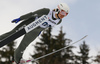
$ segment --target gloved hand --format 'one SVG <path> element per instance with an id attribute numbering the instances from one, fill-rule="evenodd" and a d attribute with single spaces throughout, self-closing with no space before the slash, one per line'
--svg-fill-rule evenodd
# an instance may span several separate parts
<path id="1" fill-rule="evenodd" d="M 18 23 L 20 20 L 20 18 L 18 18 L 11 21 L 13 23 Z"/>

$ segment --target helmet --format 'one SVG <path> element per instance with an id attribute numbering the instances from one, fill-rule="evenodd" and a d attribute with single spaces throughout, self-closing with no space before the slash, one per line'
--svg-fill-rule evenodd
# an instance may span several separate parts
<path id="1" fill-rule="evenodd" d="M 59 4 L 55 10 L 58 15 L 59 11 L 60 13 L 62 9 L 64 11 L 68 14 L 69 12 L 69 8 L 67 4 L 63 3 L 62 3 L 60 4 Z"/>

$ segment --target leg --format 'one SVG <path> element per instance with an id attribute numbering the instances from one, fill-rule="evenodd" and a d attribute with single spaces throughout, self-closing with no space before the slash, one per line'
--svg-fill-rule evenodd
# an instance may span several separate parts
<path id="1" fill-rule="evenodd" d="M 25 35 L 19 46 L 16 50 L 14 54 L 15 60 L 15 62 L 19 63 L 17 62 L 19 62 L 21 58 L 23 53 L 22 53 L 31 42 L 37 37 L 41 30 L 42 32 L 43 28 L 38 28 L 40 29 L 35 29 L 32 31 L 26 34 Z"/>

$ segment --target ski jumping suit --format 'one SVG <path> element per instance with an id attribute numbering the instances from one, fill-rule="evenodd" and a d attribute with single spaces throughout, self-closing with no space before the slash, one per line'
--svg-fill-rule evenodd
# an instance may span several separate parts
<path id="1" fill-rule="evenodd" d="M 40 9 L 34 12 L 31 12 L 27 14 L 20 17 L 20 18 L 22 22 L 12 30 L 9 32 L 0 36 L 0 39 L 2 39 L 10 35 L 20 28 L 24 27 L 35 20 L 36 19 L 42 16 L 43 15 L 48 15 L 49 19 L 49 20 L 45 22 L 41 25 L 28 33 L 25 34 L 20 44 L 16 50 L 15 49 L 14 58 L 16 63 L 20 63 L 19 62 L 22 57 L 22 54 L 24 53 L 22 53 L 31 42 L 35 40 L 35 39 L 39 34 L 40 32 L 49 26 L 59 25 L 57 24 L 61 23 L 62 19 L 57 19 L 55 16 L 55 12 L 54 11 L 50 11 L 50 9 L 46 8 L 42 8 L 44 9 Z"/>

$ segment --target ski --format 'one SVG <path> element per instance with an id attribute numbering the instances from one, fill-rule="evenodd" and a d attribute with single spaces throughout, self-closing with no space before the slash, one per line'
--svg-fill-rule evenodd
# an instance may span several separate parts
<path id="1" fill-rule="evenodd" d="M 71 46 L 76 43 L 77 43 L 82 40 L 86 38 L 88 35 L 87 35 L 83 37 L 82 38 L 75 42 L 74 42 L 68 46 L 62 48 L 55 51 L 42 56 L 35 59 L 27 60 L 25 62 L 21 63 L 18 64 L 24 64 L 29 62 L 33 62 L 31 61 L 36 62 L 38 60 L 48 56 L 52 54 L 56 53 L 65 49 Z"/>
<path id="2" fill-rule="evenodd" d="M 41 17 L 37 19 L 33 22 L 24 27 L 20 29 L 20 27 L 17 31 L 16 29 L 16 32 L 5 38 L 1 40 L 0 41 L 0 47 L 1 47 L 11 42 L 21 36 L 33 30 L 39 26 L 43 23 L 48 20 L 48 19 L 47 15 L 45 15 L 41 16 Z"/>

